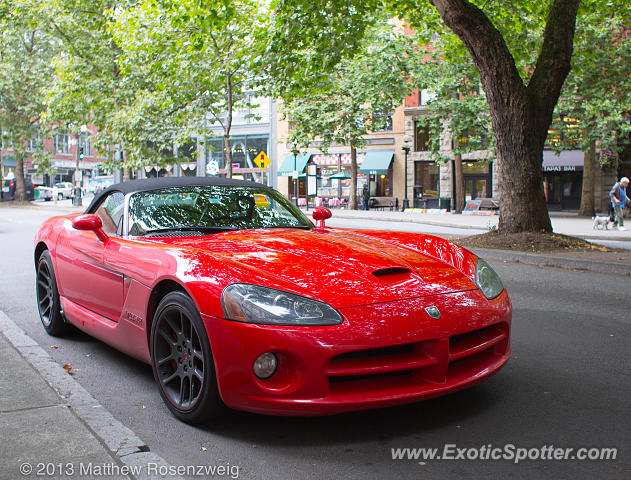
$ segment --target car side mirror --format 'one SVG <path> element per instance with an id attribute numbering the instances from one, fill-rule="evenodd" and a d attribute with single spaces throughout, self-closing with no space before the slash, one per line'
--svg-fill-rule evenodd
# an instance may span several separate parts
<path id="1" fill-rule="evenodd" d="M 321 228 L 325 228 L 325 220 L 332 217 L 332 212 L 327 207 L 319 206 L 313 210 L 312 216 L 318 223 L 317 227 Z"/>
<path id="2" fill-rule="evenodd" d="M 84 231 L 93 231 L 101 241 L 105 241 L 109 238 L 107 234 L 102 230 L 102 223 L 101 219 L 98 215 L 94 214 L 81 214 L 73 219 L 72 223 L 72 227 L 77 230 Z"/>

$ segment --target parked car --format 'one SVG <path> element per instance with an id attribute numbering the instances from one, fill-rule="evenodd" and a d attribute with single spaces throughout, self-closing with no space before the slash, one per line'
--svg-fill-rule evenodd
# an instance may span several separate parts
<path id="1" fill-rule="evenodd" d="M 37 198 L 40 200 L 49 201 L 53 198 L 53 194 L 52 193 L 53 189 L 50 187 L 43 186 L 39 186 L 35 188 L 37 194 Z"/>
<path id="2" fill-rule="evenodd" d="M 282 415 L 322 415 L 415 402 L 466 388 L 494 374 L 510 359 L 511 301 L 498 276 L 482 258 L 445 239 L 417 233 L 326 228 L 325 221 L 332 213 L 325 207 L 315 207 L 313 216 L 317 226 L 277 191 L 257 183 L 212 177 L 170 177 L 117 183 L 95 196 L 85 213 L 50 218 L 39 229 L 35 237 L 36 293 L 40 318 L 47 333 L 60 336 L 71 325 L 150 365 L 164 403 L 177 418 L 189 423 L 201 423 L 221 415 L 223 405 L 245 411 Z"/>
<path id="3" fill-rule="evenodd" d="M 2 186 L 2 200 L 6 201 L 10 201 L 15 200 L 16 190 L 16 183 L 15 179 L 4 179 Z M 25 181 L 26 195 L 26 200 L 34 200 L 34 188 L 32 183 L 30 179 L 26 177 Z"/>
<path id="4" fill-rule="evenodd" d="M 74 185 L 70 182 L 61 182 L 53 185 L 52 196 L 58 200 L 62 200 L 66 198 L 70 198 L 74 196 Z"/>

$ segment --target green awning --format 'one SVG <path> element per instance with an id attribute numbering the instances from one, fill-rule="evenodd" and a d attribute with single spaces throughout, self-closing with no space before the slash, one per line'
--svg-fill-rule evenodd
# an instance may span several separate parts
<path id="1" fill-rule="evenodd" d="M 364 160 L 361 165 L 359 173 L 364 174 L 374 174 L 378 175 L 383 174 L 387 174 L 390 165 L 393 159 L 394 151 L 389 150 L 387 151 L 367 151 Z"/>
<path id="2" fill-rule="evenodd" d="M 294 154 L 287 154 L 282 164 L 278 170 L 278 176 L 291 176 L 294 169 Z M 311 155 L 312 154 L 305 154 L 303 155 L 297 155 L 295 163 L 295 170 L 297 170 L 299 174 L 302 173 Z"/>

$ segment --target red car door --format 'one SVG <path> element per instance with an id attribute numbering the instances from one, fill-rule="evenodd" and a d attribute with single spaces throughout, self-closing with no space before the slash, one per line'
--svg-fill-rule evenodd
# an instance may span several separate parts
<path id="1" fill-rule="evenodd" d="M 58 241 L 56 252 L 56 271 L 58 284 L 61 296 L 110 320 L 118 322 L 123 308 L 124 296 L 124 275 L 110 266 L 106 262 L 106 252 L 110 243 L 116 239 L 117 233 L 117 226 L 120 221 L 117 214 L 120 209 L 122 219 L 122 208 L 117 208 L 122 205 L 123 195 L 119 192 L 112 192 L 101 204 L 95 213 L 103 219 L 103 230 L 112 237 L 102 242 L 93 231 L 80 231 L 73 228 L 68 221 Z"/>

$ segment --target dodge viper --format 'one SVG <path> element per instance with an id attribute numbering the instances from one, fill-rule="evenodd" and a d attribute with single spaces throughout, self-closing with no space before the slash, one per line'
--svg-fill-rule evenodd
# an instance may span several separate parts
<path id="1" fill-rule="evenodd" d="M 313 210 L 314 223 L 280 193 L 261 184 L 221 178 L 183 177 L 128 181 L 112 186 L 97 194 L 85 212 L 50 218 L 39 228 L 35 239 L 36 295 L 42 324 L 50 335 L 63 335 L 73 326 L 127 354 L 150 364 L 162 399 L 176 417 L 188 423 L 206 422 L 221 414 L 223 406 L 253 412 L 280 415 L 322 415 L 415 402 L 468 387 L 498 371 L 510 357 L 511 303 L 499 277 L 483 259 L 450 241 L 424 234 L 327 228 L 324 221 L 332 215 L 324 206 Z"/>

